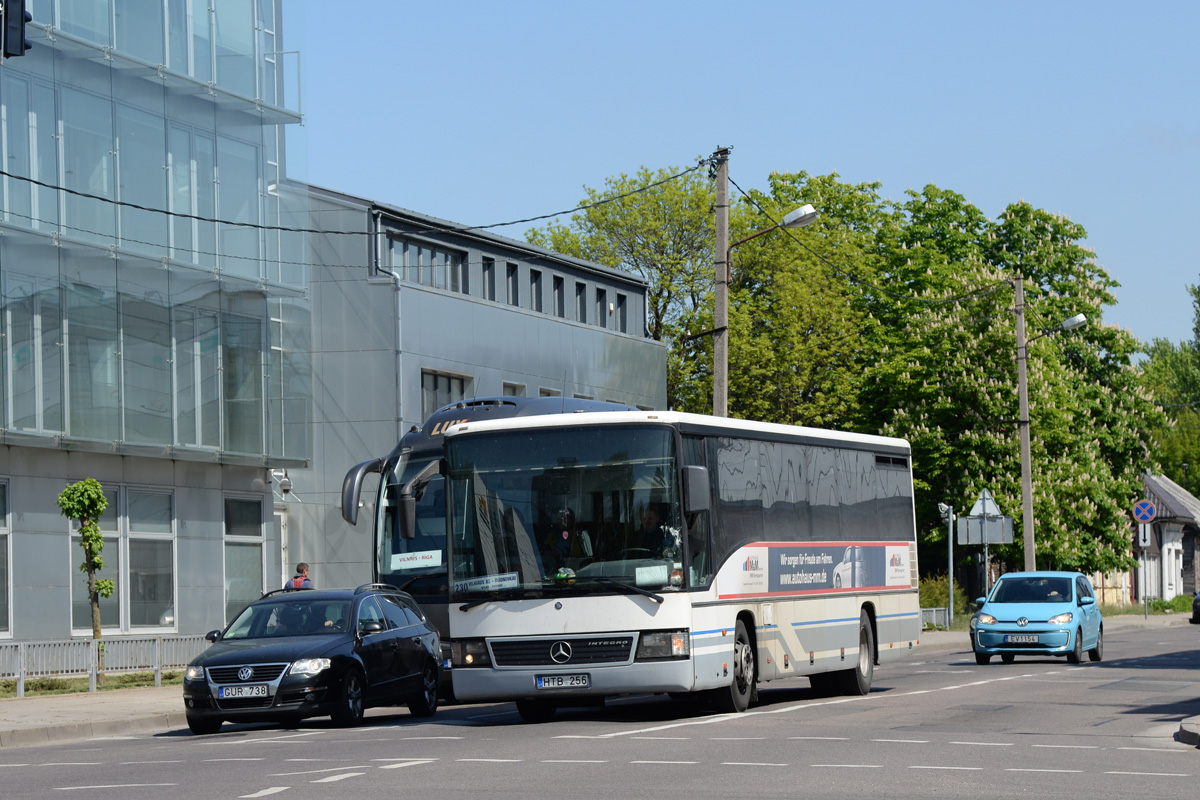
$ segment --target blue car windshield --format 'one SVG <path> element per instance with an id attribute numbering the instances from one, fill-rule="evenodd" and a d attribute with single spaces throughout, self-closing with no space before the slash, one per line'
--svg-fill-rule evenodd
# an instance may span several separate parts
<path id="1" fill-rule="evenodd" d="M 997 584 L 989 601 L 993 603 L 1061 603 L 1070 601 L 1072 596 L 1071 587 L 1071 579 L 1067 577 L 1029 577 L 1027 578 L 1003 578 Z"/>

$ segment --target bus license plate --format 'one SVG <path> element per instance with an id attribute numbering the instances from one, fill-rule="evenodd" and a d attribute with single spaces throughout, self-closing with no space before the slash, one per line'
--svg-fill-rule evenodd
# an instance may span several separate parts
<path id="1" fill-rule="evenodd" d="M 536 686 L 538 690 L 549 689 L 588 688 L 590 683 L 588 674 L 570 674 L 568 675 L 556 675 L 536 676 Z"/>
<path id="2" fill-rule="evenodd" d="M 218 698 L 223 699 L 268 697 L 268 688 L 266 684 L 254 684 L 252 685 L 224 686 L 219 687 L 218 692 Z"/>
<path id="3" fill-rule="evenodd" d="M 1038 635 L 1005 635 L 1005 643 L 1038 643 L 1039 639 Z"/>

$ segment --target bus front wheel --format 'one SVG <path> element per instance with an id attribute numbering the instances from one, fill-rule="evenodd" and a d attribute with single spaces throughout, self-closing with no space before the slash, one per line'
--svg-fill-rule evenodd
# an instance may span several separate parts
<path id="1" fill-rule="evenodd" d="M 740 713 L 747 710 L 754 694 L 756 678 L 756 670 L 754 646 L 744 622 L 740 618 L 736 623 L 734 646 L 732 678 L 728 688 L 714 690 L 714 698 L 717 709 L 723 713 Z"/>
<path id="2" fill-rule="evenodd" d="M 522 699 L 516 701 L 517 710 L 524 722 L 534 724 L 548 722 L 554 717 L 557 709 L 556 705 L 553 701 L 530 699 Z"/>

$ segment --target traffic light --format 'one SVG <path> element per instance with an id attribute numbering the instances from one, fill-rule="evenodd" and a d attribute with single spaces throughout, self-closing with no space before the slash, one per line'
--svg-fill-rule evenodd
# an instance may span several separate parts
<path id="1" fill-rule="evenodd" d="M 26 24 L 32 20 L 32 15 L 26 8 L 28 0 L 3 0 L 3 57 L 8 58 L 22 56 L 32 47 L 26 37 Z"/>

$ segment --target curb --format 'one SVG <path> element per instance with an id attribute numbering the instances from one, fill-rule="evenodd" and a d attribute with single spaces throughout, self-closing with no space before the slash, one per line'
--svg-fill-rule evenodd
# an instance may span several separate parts
<path id="1" fill-rule="evenodd" d="M 88 723 L 76 723 L 23 728 L 11 730 L 0 730 L 0 748 L 29 746 L 142 732 L 165 733 L 187 727 L 186 714 L 181 711 Z"/>

